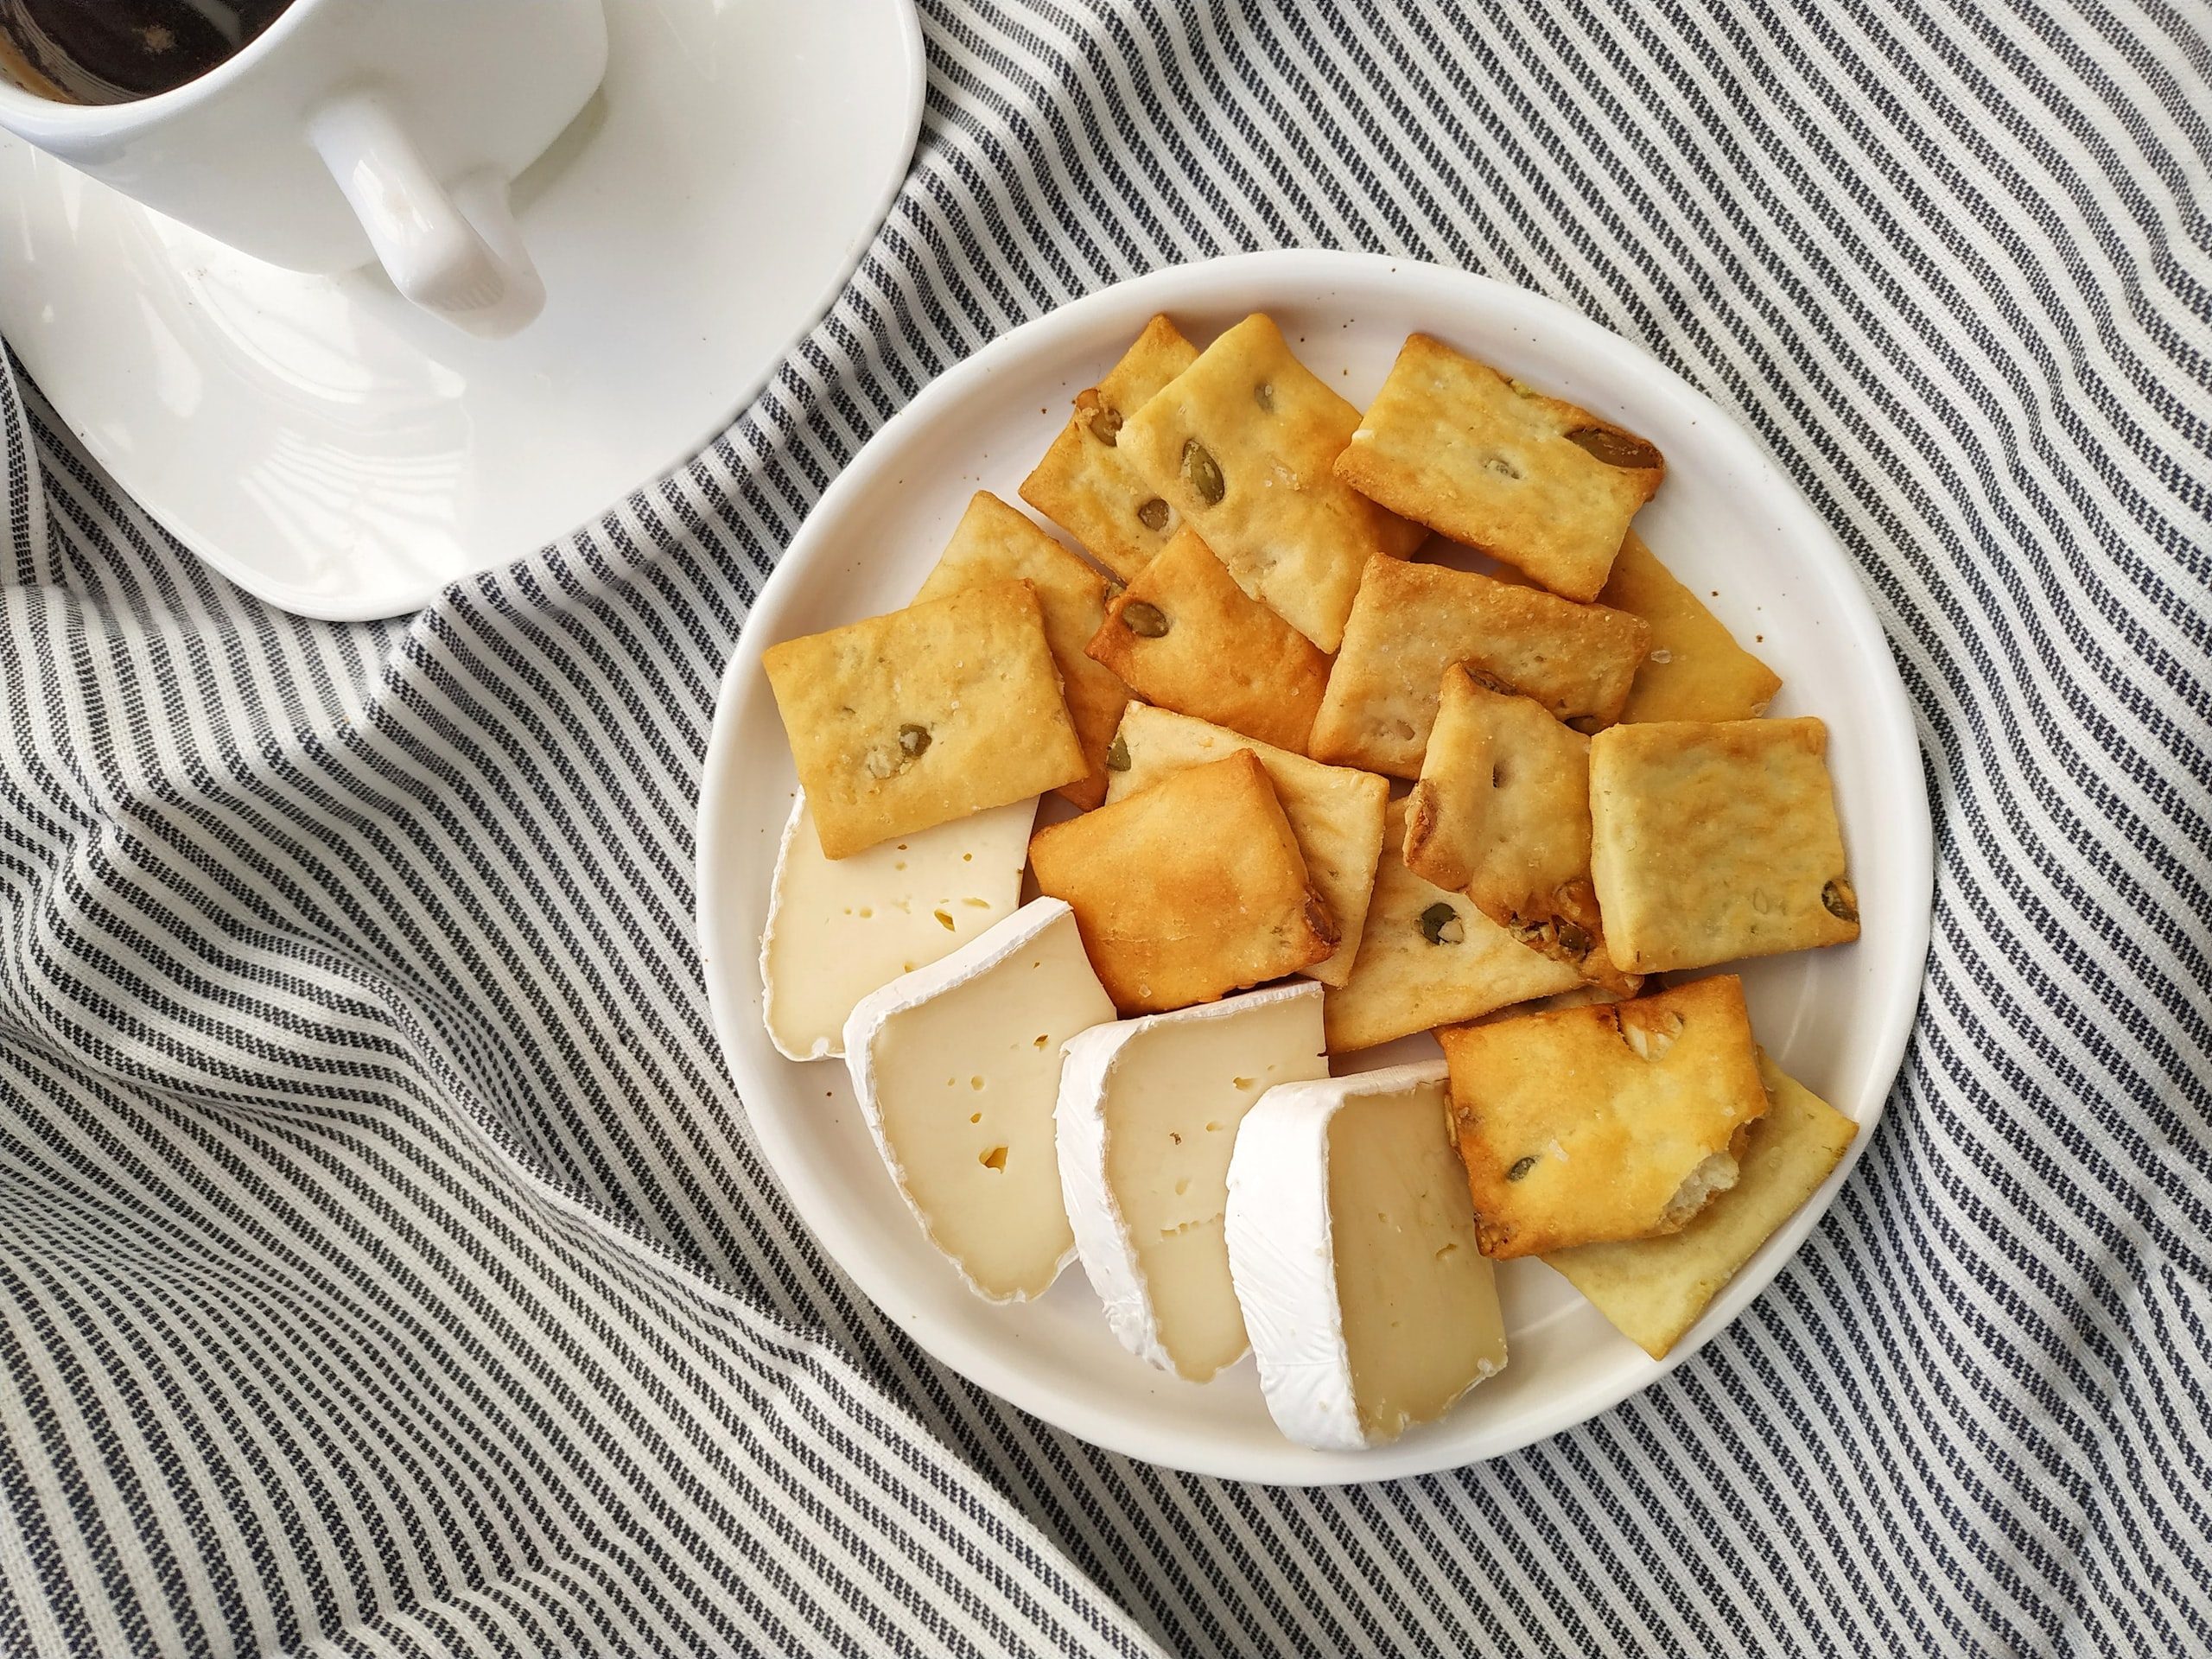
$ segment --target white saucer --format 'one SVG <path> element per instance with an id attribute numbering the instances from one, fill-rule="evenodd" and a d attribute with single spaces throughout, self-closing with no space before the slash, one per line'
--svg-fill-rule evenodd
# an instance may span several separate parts
<path id="1" fill-rule="evenodd" d="M 604 87 L 552 152 L 517 181 L 518 218 L 550 293 L 544 315 L 515 340 L 479 341 L 414 310 L 374 271 L 332 279 L 286 273 L 233 253 L 0 135 L 0 329 L 62 417 L 116 481 L 188 547 L 245 588 L 290 611 L 334 620 L 392 615 L 421 607 L 446 583 L 552 542 L 710 442 L 833 300 L 871 238 L 908 167 L 922 112 L 925 53 L 912 0 L 607 0 L 611 61 Z"/>

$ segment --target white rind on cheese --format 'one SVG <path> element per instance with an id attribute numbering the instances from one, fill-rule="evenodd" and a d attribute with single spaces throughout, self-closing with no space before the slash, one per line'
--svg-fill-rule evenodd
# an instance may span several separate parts
<path id="1" fill-rule="evenodd" d="M 1037 802 L 1033 799 L 989 810 L 879 844 L 841 861 L 824 857 L 804 793 L 800 793 L 782 837 L 760 947 L 764 1025 L 779 1052 L 795 1061 L 842 1057 L 843 1024 L 860 999 L 901 975 L 941 959 L 1015 912 Z"/>
<path id="2" fill-rule="evenodd" d="M 1411 1423 L 1440 1417 L 1460 1395 L 1503 1366 L 1506 1350 L 1491 1265 L 1477 1249 L 1471 1202 L 1446 1130 L 1448 1071 L 1441 1060 L 1274 1089 L 1245 1117 L 1228 1178 L 1227 1241 L 1236 1287 L 1271 1416 L 1291 1440 L 1320 1450 L 1355 1450 L 1389 1441 Z"/>
<path id="3" fill-rule="evenodd" d="M 1242 1357 L 1248 1348 L 1223 1236 L 1228 1168 L 1239 1124 L 1250 1108 L 1275 1084 L 1326 1077 L 1320 986 L 1310 982 L 1272 988 L 1211 1003 L 1095 1027 L 1068 1043 L 1056 1116 L 1061 1185 L 1080 1261 L 1122 1346 L 1154 1366 L 1202 1382 Z"/>
<path id="4" fill-rule="evenodd" d="M 1086 959 L 1071 908 L 1059 899 L 1039 898 L 945 958 L 899 978 L 861 1000 L 844 1027 L 845 1058 L 865 1120 L 899 1191 L 925 1234 L 979 1295 L 997 1302 L 1041 1295 L 1075 1253 L 1061 1192 L 1053 1119 L 1065 1041 L 1089 1027 L 1114 1020 L 1115 1009 Z"/>

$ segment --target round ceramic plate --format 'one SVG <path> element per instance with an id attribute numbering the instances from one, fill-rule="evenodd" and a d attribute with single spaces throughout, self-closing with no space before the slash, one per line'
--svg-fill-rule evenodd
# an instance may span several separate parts
<path id="1" fill-rule="evenodd" d="M 1504 1452 L 1573 1426 L 1647 1385 L 1728 1324 L 1797 1248 L 1866 1145 L 1900 1062 L 1916 1006 L 1929 927 L 1932 842 L 1913 722 L 1882 632 L 1840 547 L 1792 486 L 1732 420 L 1643 351 L 1549 300 L 1470 275 L 1381 257 L 1287 251 L 1161 271 L 1084 299 L 999 340 L 932 384 L 857 456 L 816 507 L 754 608 L 721 692 L 702 802 L 699 923 L 707 984 L 727 1058 L 760 1146 L 821 1244 L 880 1307 L 941 1360 L 1014 1404 L 1109 1450 L 1192 1471 L 1269 1483 L 1338 1483 L 1433 1471 Z M 1865 928 L 1857 944 L 1745 964 L 1742 970 L 1758 1037 L 1785 1068 L 1860 1123 L 1852 1158 L 1738 1276 L 1666 1363 L 1653 1363 L 1539 1262 L 1499 1264 L 1510 1363 L 1440 1421 L 1370 1452 L 1323 1454 L 1288 1444 L 1271 1424 L 1250 1358 L 1201 1387 L 1152 1370 L 1119 1348 L 1079 1268 L 1035 1302 L 1001 1307 L 973 1297 L 922 1236 L 888 1180 L 837 1062 L 787 1062 L 764 1035 L 757 955 L 779 842 L 795 788 L 792 762 L 759 659 L 768 645 L 906 606 L 977 488 L 1016 502 L 1018 485 L 1065 420 L 1071 398 L 1101 377 L 1154 312 L 1165 311 L 1200 343 L 1255 309 L 1272 314 L 1309 366 L 1363 407 L 1408 333 L 1421 330 L 1653 438 L 1669 459 L 1668 481 L 1637 524 L 1655 551 L 1751 647 L 1788 677 L 1773 714 L 1821 715 Z M 1361 1061 L 1436 1052 L 1425 1035 Z"/>

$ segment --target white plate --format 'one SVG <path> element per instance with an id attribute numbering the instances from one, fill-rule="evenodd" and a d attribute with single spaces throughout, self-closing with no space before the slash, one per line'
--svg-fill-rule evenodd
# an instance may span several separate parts
<path id="1" fill-rule="evenodd" d="M 834 299 L 874 232 L 910 162 L 921 111 L 925 62 L 912 0 L 607 0 L 610 68 L 591 105 L 516 186 L 517 216 L 549 289 L 545 314 L 512 340 L 477 340 L 406 304 L 377 271 L 317 278 L 265 266 L 146 210 L 13 139 L 0 136 L 0 329 L 92 458 L 181 542 L 244 588 L 292 612 L 340 620 L 398 614 L 422 607 L 447 583 L 554 542 L 711 441 Z"/>
<path id="2" fill-rule="evenodd" d="M 1105 1448 L 1192 1471 L 1263 1482 L 1332 1483 L 1428 1472 L 1497 1455 L 1569 1427 L 1647 1385 L 1711 1337 L 1760 1291 L 1806 1235 L 1867 1142 L 1898 1065 L 1916 1004 L 1929 927 L 1932 839 L 1913 725 L 1885 639 L 1855 575 L 1832 535 L 1743 429 L 1643 351 L 1551 301 L 1470 275 L 1371 255 L 1293 251 L 1249 255 L 1157 273 L 1093 296 L 1014 331 L 942 377 L 874 439 L 823 497 L 755 606 L 721 692 L 702 801 L 699 923 L 707 984 L 726 1054 L 760 1144 L 824 1249 L 883 1310 L 940 1359 L 1012 1403 Z M 1784 1066 L 1862 1125 L 1844 1168 L 1744 1270 L 1666 1363 L 1652 1362 L 1540 1262 L 1500 1264 L 1511 1361 L 1442 1422 L 1367 1452 L 1320 1453 L 1287 1444 L 1266 1414 L 1249 1358 L 1205 1387 L 1154 1372 L 1116 1345 L 1082 1272 L 1072 1269 L 1040 1300 L 1007 1309 L 974 1299 L 920 1236 L 890 1185 L 836 1063 L 791 1064 L 777 1055 L 762 1030 L 756 953 L 778 842 L 794 789 L 792 764 L 759 661 L 767 645 L 906 605 L 978 486 L 1007 499 L 1065 420 L 1071 397 L 1099 378 L 1154 311 L 1166 310 L 1200 342 L 1255 308 L 1273 314 L 1306 363 L 1357 404 L 1370 398 L 1406 334 L 1419 328 L 1650 436 L 1669 457 L 1668 481 L 1637 526 L 1656 550 L 1750 645 L 1789 677 L 1774 712 L 1822 716 L 1865 929 L 1856 945 L 1749 963 L 1743 969 L 1758 1034 Z"/>

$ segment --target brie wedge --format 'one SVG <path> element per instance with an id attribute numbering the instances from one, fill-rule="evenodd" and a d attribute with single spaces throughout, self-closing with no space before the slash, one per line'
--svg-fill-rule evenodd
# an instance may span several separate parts
<path id="1" fill-rule="evenodd" d="M 1201 1382 L 1241 1357 L 1249 1344 L 1230 1273 L 1223 1229 L 1228 1170 L 1240 1122 L 1248 1110 L 1274 1084 L 1325 1077 L 1320 986 L 1311 982 L 1264 989 L 1211 1003 L 1095 1027 L 1068 1043 L 1056 1115 L 1060 1179 L 1080 1260 L 1122 1345 L 1152 1364 Z"/>
<path id="2" fill-rule="evenodd" d="M 1036 804 L 1034 798 L 974 814 L 832 861 L 824 856 L 803 792 L 783 834 L 761 946 L 764 1022 L 775 1047 L 788 1058 L 805 1060 L 841 1056 L 843 1024 L 860 998 L 906 973 L 940 959 L 1015 911 Z"/>
<path id="3" fill-rule="evenodd" d="M 1478 1251 L 1469 1189 L 1447 1132 L 1447 1069 L 1441 1060 L 1274 1089 L 1246 1116 L 1228 1175 L 1227 1240 L 1232 1274 L 1271 1416 L 1290 1440 L 1321 1450 L 1351 1450 L 1392 1440 L 1408 1426 L 1436 1420 L 1471 1388 L 1504 1366 L 1506 1346 L 1491 1264 Z"/>
<path id="4" fill-rule="evenodd" d="M 843 1027 L 846 1061 L 863 1115 L 899 1191 L 932 1243 L 951 1260 L 972 1290 L 991 1300 L 1021 1300 L 1046 1290 L 1074 1251 L 1055 1155 L 1053 1114 L 1066 1040 L 1090 1027 L 1115 1019 L 1115 1008 L 1090 966 L 1068 906 L 1040 897 L 942 960 L 898 978 L 860 1000 Z"/>

